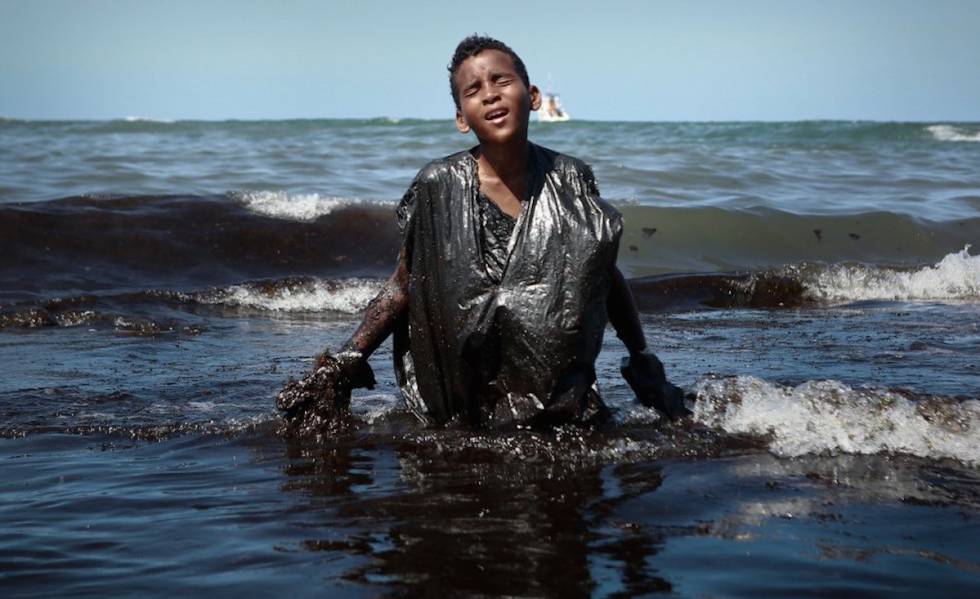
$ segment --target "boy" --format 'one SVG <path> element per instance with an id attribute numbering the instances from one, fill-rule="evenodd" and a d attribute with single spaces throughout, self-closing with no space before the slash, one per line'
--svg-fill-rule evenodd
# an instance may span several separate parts
<path id="1" fill-rule="evenodd" d="M 623 373 L 643 404 L 653 406 L 672 419 L 686 414 L 680 389 L 666 382 L 661 362 L 648 351 L 631 291 L 615 263 L 622 226 L 620 214 L 600 198 L 591 169 L 582 162 L 527 142 L 530 112 L 541 107 L 541 93 L 530 82 L 523 62 L 509 46 L 489 37 L 469 36 L 458 45 L 449 68 L 450 89 L 456 106 L 456 126 L 461 133 L 474 132 L 480 145 L 429 164 L 420 171 L 395 211 L 404 237 L 396 271 L 368 307 L 363 322 L 338 355 L 321 354 L 315 370 L 305 381 L 287 386 L 277 401 L 289 420 L 301 420 L 310 409 L 335 408 L 348 402 L 351 388 L 373 386 L 374 380 L 366 359 L 393 332 L 396 376 L 410 409 L 423 421 L 441 424 L 458 419 L 479 425 L 504 426 L 594 422 L 607 413 L 597 390 L 594 364 L 608 320 L 631 354 L 623 360 Z"/>

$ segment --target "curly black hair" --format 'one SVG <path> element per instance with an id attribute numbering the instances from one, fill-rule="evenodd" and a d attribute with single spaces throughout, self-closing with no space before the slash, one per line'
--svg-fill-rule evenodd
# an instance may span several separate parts
<path id="1" fill-rule="evenodd" d="M 499 40 L 490 37 L 474 34 L 465 38 L 458 44 L 448 68 L 450 89 L 456 108 L 461 108 L 455 80 L 455 76 L 461 64 L 467 59 L 485 50 L 497 50 L 509 55 L 512 59 L 518 74 L 526 87 L 530 87 L 529 77 L 524 63 L 514 50 Z"/>

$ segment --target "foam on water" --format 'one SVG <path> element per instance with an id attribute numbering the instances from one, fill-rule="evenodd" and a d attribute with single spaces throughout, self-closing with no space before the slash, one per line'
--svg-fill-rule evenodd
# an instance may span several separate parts
<path id="1" fill-rule="evenodd" d="M 152 123 L 171 124 L 176 121 L 169 119 L 160 119 L 148 117 L 140 116 L 126 116 L 123 120 L 130 123 Z"/>
<path id="2" fill-rule="evenodd" d="M 805 277 L 804 283 L 808 295 L 817 300 L 830 302 L 872 300 L 968 300 L 980 298 L 980 255 L 970 256 L 968 244 L 962 251 L 947 255 L 935 265 L 907 272 L 861 265 L 835 265 L 819 271 L 811 278 Z"/>
<path id="3" fill-rule="evenodd" d="M 940 141 L 971 142 L 980 142 L 980 131 L 972 133 L 965 133 L 962 130 L 950 125 L 940 124 L 942 125 L 933 125 L 926 128 L 934 138 Z"/>
<path id="4" fill-rule="evenodd" d="M 353 314 L 362 311 L 373 297 L 379 292 L 382 283 L 378 280 L 350 279 L 331 281 L 302 279 L 293 281 L 281 281 L 269 286 L 259 283 L 248 283 L 236 285 L 199 294 L 195 299 L 201 303 L 282 312 L 312 312 L 329 311 Z"/>
<path id="5" fill-rule="evenodd" d="M 263 215 L 292 220 L 307 221 L 312 221 L 337 209 L 356 204 L 361 204 L 361 199 L 353 198 L 322 196 L 316 193 L 306 194 L 291 194 L 281 191 L 248 191 L 235 193 L 231 196 L 242 203 L 247 209 Z"/>
<path id="6" fill-rule="evenodd" d="M 855 388 L 834 380 L 810 381 L 794 387 L 780 385 L 750 376 L 740 376 L 723 379 L 705 379 L 697 383 L 694 417 L 698 422 L 727 432 L 768 436 L 770 450 L 780 456 L 788 457 L 824 453 L 876 454 L 881 453 L 900 453 L 935 459 L 951 458 L 973 466 L 980 465 L 980 401 L 937 397 L 911 397 L 891 391 Z"/>
<path id="7" fill-rule="evenodd" d="M 350 408 L 352 413 L 360 420 L 370 426 L 389 415 L 391 412 L 402 410 L 403 404 L 399 395 L 373 392 L 359 395 L 356 400 L 351 402 Z"/>

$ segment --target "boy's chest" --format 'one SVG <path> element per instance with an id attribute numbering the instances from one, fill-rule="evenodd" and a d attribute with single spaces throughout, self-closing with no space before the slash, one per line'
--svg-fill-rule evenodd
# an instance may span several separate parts
<path id="1" fill-rule="evenodd" d="M 491 183 L 481 180 L 479 190 L 491 201 L 495 204 L 506 214 L 515 219 L 519 216 L 522 210 L 522 204 L 521 199 L 525 194 L 525 185 L 520 185 L 520 189 L 516 189 L 517 185 L 510 187 L 499 181 Z"/>

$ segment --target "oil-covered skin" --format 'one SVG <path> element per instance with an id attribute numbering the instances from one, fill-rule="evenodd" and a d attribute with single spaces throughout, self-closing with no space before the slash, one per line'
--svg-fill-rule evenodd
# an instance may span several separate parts
<path id="1" fill-rule="evenodd" d="M 399 254 L 398 263 L 393 274 L 388 279 L 379 293 L 367 306 L 362 323 L 344 346 L 341 351 L 358 353 L 366 360 L 391 334 L 397 321 L 405 314 L 409 302 L 408 288 L 409 274 L 404 249 Z"/>

